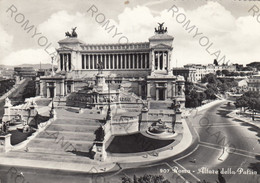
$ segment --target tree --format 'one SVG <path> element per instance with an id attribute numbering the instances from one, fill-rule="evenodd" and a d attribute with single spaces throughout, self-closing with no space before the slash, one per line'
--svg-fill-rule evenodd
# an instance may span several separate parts
<path id="1" fill-rule="evenodd" d="M 220 89 L 223 93 L 229 90 L 229 88 L 227 84 L 226 83 L 222 83 L 220 86 Z"/>
<path id="2" fill-rule="evenodd" d="M 204 83 L 208 83 L 206 82 L 211 83 L 216 83 L 217 81 L 217 79 L 215 75 L 211 73 L 210 74 L 206 74 L 202 79 L 201 82 Z"/>
<path id="3" fill-rule="evenodd" d="M 140 176 L 139 178 L 134 175 L 133 180 L 131 178 L 127 177 L 122 177 L 122 183 L 170 183 L 170 181 L 166 179 L 161 175 L 151 175 L 145 174 L 144 176 Z"/>
<path id="4" fill-rule="evenodd" d="M 122 183 L 132 183 L 132 182 L 131 178 L 127 177 L 122 177 L 121 181 L 122 179 Z"/>
<path id="5" fill-rule="evenodd" d="M 205 92 L 201 92 L 200 94 L 199 92 L 199 105 L 202 105 L 202 101 L 206 100 L 207 98 L 207 96 Z"/>
<path id="6" fill-rule="evenodd" d="M 207 99 L 215 99 L 216 98 L 215 93 L 215 91 L 211 88 L 207 88 L 209 89 L 205 90 L 205 93 L 207 97 Z"/>
<path id="7" fill-rule="evenodd" d="M 31 80 L 30 80 L 26 86 L 26 87 L 23 93 L 23 99 L 33 97 L 35 97 L 36 93 L 35 81 Z"/>
<path id="8" fill-rule="evenodd" d="M 256 92 L 249 91 L 249 92 L 244 93 L 241 97 L 237 98 L 236 101 L 235 106 L 238 108 L 242 108 L 240 109 L 244 108 L 244 113 L 248 107 L 248 109 L 256 110 L 260 110 L 260 94 Z"/>
<path id="9" fill-rule="evenodd" d="M 219 70 L 217 70 L 216 73 L 217 76 L 219 76 L 223 73 Z"/>
<path id="10" fill-rule="evenodd" d="M 246 75 L 244 72 L 240 72 L 240 76 L 242 77 Z"/>
<path id="11" fill-rule="evenodd" d="M 227 70 L 222 70 L 222 74 L 226 76 L 230 75 L 230 72 Z"/>
<path id="12" fill-rule="evenodd" d="M 241 97 L 237 99 L 235 103 L 236 108 L 241 108 L 241 111 L 244 107 L 244 113 L 245 111 L 245 107 L 249 106 L 248 105 L 248 101 L 247 101 L 242 97 Z"/>

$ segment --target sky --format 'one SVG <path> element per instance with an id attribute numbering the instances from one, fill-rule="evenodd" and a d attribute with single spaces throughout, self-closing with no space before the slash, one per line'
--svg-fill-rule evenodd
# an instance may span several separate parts
<path id="1" fill-rule="evenodd" d="M 164 26 L 167 27 L 168 34 L 174 37 L 173 45 L 172 60 L 172 67 L 180 67 L 186 64 L 205 64 L 212 63 L 215 58 L 221 63 L 233 63 L 246 64 L 255 61 L 260 61 L 260 9 L 258 13 L 257 11 L 260 7 L 260 3 L 255 1 L 243 1 L 229 0 L 225 1 L 185 0 L 112 0 L 107 1 L 103 0 L 47 0 L 43 1 L 29 0 L 0 0 L 0 64 L 10 65 L 29 64 L 51 63 L 51 54 L 55 53 L 55 49 L 59 47 L 58 41 L 65 38 L 65 32 L 70 31 L 72 27 L 77 27 L 76 31 L 79 39 L 88 44 L 103 43 L 148 42 L 149 37 L 154 36 L 154 28 L 158 26 L 157 22 L 164 22 Z M 109 19 L 109 26 L 115 26 L 112 30 L 106 29 L 104 24 Z M 192 30 L 187 28 L 194 26 Z M 30 30 L 29 26 L 33 26 Z"/>

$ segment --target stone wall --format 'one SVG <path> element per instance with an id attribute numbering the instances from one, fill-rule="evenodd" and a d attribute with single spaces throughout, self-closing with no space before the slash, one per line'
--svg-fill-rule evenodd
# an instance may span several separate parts
<path id="1" fill-rule="evenodd" d="M 11 103 L 10 99 L 6 98 L 5 103 L 4 110 L 4 114 L 2 120 L 4 122 L 15 120 L 26 122 L 27 122 L 28 119 L 28 125 L 34 119 L 37 114 L 36 106 L 37 106 L 34 100 L 34 98 L 30 98 L 26 99 L 25 103 L 17 106 L 12 106 Z"/>

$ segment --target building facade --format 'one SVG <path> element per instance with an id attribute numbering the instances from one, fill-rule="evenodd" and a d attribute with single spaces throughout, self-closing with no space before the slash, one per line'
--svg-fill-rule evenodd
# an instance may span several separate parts
<path id="1" fill-rule="evenodd" d="M 179 67 L 175 67 L 177 68 L 173 68 L 173 74 L 176 76 L 180 75 L 184 77 L 185 79 L 185 81 L 192 82 L 197 82 L 196 73 L 196 69 L 194 68 L 189 68 Z"/>
<path id="2" fill-rule="evenodd" d="M 248 78 L 248 90 L 250 91 L 254 91 L 259 93 L 260 95 L 260 75 L 253 75 L 255 76 L 250 76 L 252 77 Z"/>
<path id="3" fill-rule="evenodd" d="M 186 74 L 188 69 L 192 71 L 189 71 L 189 75 L 192 75 L 192 79 L 194 83 L 195 82 L 201 81 L 201 80 L 206 74 L 210 74 L 211 73 L 215 75 L 218 70 L 220 71 L 227 70 L 230 72 L 232 72 L 236 71 L 236 66 L 234 65 L 220 65 L 210 64 L 206 65 L 198 64 L 186 64 L 185 66 L 184 64 L 184 69 L 182 68 L 179 69 L 184 71 L 183 72 L 183 74 L 180 75 L 185 75 L 184 72 Z M 175 69 L 174 67 L 176 73 L 178 72 L 180 74 L 176 67 Z M 194 72 L 195 69 L 195 74 Z M 184 70 L 185 69 L 187 70 Z"/>
<path id="4" fill-rule="evenodd" d="M 19 77 L 20 79 L 27 78 L 35 78 L 36 76 L 36 72 L 34 68 L 32 67 L 14 67 L 15 76 Z"/>
<path id="5" fill-rule="evenodd" d="M 156 31 L 154 36 L 150 37 L 148 42 L 139 43 L 117 44 L 86 44 L 78 39 L 77 36 L 71 36 L 59 41 L 59 47 L 57 50 L 59 56 L 58 65 L 58 69 L 54 75 L 40 77 L 37 81 L 37 94 L 44 97 L 66 96 L 68 94 L 79 90 L 86 85 L 96 81 L 95 77 L 101 72 L 105 75 L 106 81 L 119 87 L 123 87 L 124 89 L 137 95 L 143 99 L 160 100 L 170 100 L 177 99 L 181 101 L 185 100 L 184 91 L 184 81 L 183 77 L 178 77 L 173 75 L 171 69 L 171 57 L 173 49 L 172 44 L 174 39 L 175 38 L 167 34 L 167 29 L 161 26 Z"/>

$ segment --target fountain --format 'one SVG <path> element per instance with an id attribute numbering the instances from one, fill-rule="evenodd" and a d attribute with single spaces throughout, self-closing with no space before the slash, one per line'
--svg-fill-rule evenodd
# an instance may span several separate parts
<path id="1" fill-rule="evenodd" d="M 152 133 L 159 134 L 165 132 L 167 132 L 171 129 L 164 124 L 166 123 L 161 121 L 163 120 L 159 119 L 158 122 L 157 122 L 153 125 L 149 127 L 148 131 Z"/>

